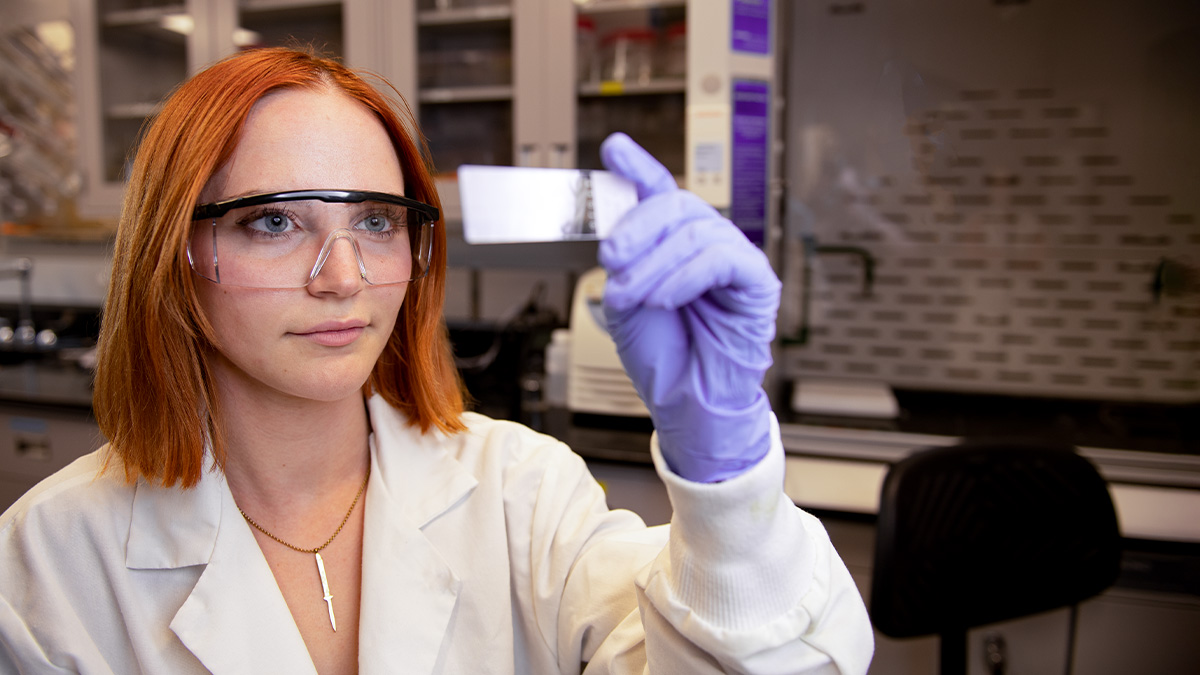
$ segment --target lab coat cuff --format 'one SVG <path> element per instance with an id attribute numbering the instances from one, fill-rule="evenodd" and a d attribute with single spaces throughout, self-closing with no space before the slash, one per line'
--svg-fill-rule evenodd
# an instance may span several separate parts
<path id="1" fill-rule="evenodd" d="M 783 491 L 784 455 L 778 422 L 772 413 L 770 423 L 770 449 L 765 457 L 740 475 L 719 483 L 696 483 L 670 472 L 654 437 L 650 448 L 659 475 L 665 484 L 673 506 L 669 547 L 669 604 L 688 607 L 695 617 L 719 630 L 751 630 L 787 614 L 798 605 L 811 586 L 816 561 L 815 546 L 803 520 L 810 517 L 795 507 Z"/>

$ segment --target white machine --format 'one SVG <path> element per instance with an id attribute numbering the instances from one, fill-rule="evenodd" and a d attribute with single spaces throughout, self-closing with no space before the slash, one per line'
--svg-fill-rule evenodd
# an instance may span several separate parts
<path id="1" fill-rule="evenodd" d="M 649 417 L 649 412 L 637 394 L 621 363 L 614 344 L 605 327 L 602 303 L 606 272 L 598 267 L 583 274 L 578 281 L 573 299 L 570 318 L 571 342 L 568 373 L 567 406 L 571 411 L 633 417 Z"/>
<path id="2" fill-rule="evenodd" d="M 896 419 L 900 412 L 898 402 L 890 386 L 884 382 L 841 379 L 811 378 L 803 377 L 795 382 L 790 406 L 794 412 L 806 414 L 883 419 Z"/>

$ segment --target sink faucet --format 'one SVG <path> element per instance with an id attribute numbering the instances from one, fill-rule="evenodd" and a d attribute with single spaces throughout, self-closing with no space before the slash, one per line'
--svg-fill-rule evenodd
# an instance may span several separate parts
<path id="1" fill-rule="evenodd" d="M 862 297 L 870 297 L 874 283 L 874 271 L 875 261 L 874 257 L 867 249 L 858 246 L 844 245 L 816 245 L 812 251 L 817 255 L 841 254 L 853 256 L 860 259 L 863 271 Z"/>
<path id="2" fill-rule="evenodd" d="M 875 258 L 869 250 L 860 246 L 844 245 L 819 245 L 812 237 L 803 237 L 805 242 L 802 286 L 800 292 L 800 325 L 797 334 L 782 336 L 784 344 L 797 345 L 807 344 L 809 336 L 809 313 L 812 258 L 822 255 L 848 255 L 860 259 L 863 274 L 860 298 L 870 298 L 875 281 Z"/>
<path id="3" fill-rule="evenodd" d="M 18 324 L 15 332 L 7 323 L 0 325 L 0 343 L 10 344 L 15 340 L 20 345 L 32 345 L 35 341 L 36 334 L 32 318 L 32 302 L 31 281 L 33 262 L 31 258 L 23 257 L 0 265 L 0 278 L 7 278 L 18 277 L 20 282 L 20 297 L 18 315 Z"/>

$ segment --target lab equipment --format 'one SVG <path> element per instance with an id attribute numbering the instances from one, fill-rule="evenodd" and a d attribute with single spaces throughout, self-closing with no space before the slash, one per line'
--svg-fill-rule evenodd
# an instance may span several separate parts
<path id="1" fill-rule="evenodd" d="M 547 405 L 557 407 L 566 407 L 571 340 L 571 334 L 569 329 L 559 328 L 552 331 L 550 342 L 545 349 L 544 366 L 545 376 L 544 380 L 543 399 Z"/>
<path id="2" fill-rule="evenodd" d="M 682 78 L 686 76 L 687 60 L 686 42 L 687 38 L 687 24 L 683 21 L 678 21 L 667 26 L 660 45 L 660 56 L 658 60 L 657 68 L 663 78 Z"/>
<path id="3" fill-rule="evenodd" d="M 568 360 L 567 408 L 574 412 L 625 417 L 646 418 L 650 414 L 623 367 L 615 345 L 607 329 L 602 302 L 606 277 L 605 269 L 596 267 L 583 274 L 577 281 L 571 309 L 570 323 L 571 341 Z"/>
<path id="4" fill-rule="evenodd" d="M 651 80 L 654 70 L 654 48 L 656 36 L 653 31 L 641 28 L 625 28 L 610 33 L 604 37 L 601 44 L 602 58 L 602 78 L 606 81 L 645 84 Z"/>
<path id="5" fill-rule="evenodd" d="M 712 482 L 734 477 L 763 457 L 769 448 L 770 405 L 761 381 L 772 360 L 770 351 L 781 286 L 766 257 L 739 229 L 696 195 L 679 189 L 669 171 L 624 134 L 614 134 L 602 145 L 602 157 L 607 168 L 635 182 L 641 201 L 600 246 L 600 259 L 609 274 L 603 295 L 607 324 L 624 365 L 653 418 L 663 456 L 674 471 L 689 480 Z"/>
<path id="6" fill-rule="evenodd" d="M 595 19 L 582 15 L 577 17 L 576 46 L 576 56 L 577 76 L 580 83 L 588 83 L 600 81 L 600 63 Z"/>
<path id="7" fill-rule="evenodd" d="M 19 258 L 9 263 L 0 265 L 0 278 L 18 277 L 20 284 L 20 299 L 18 307 L 19 317 L 16 329 L 12 328 L 7 319 L 0 319 L 0 347 L 7 348 L 15 345 L 18 349 L 51 348 L 57 343 L 57 336 L 52 329 L 35 330 L 33 319 L 33 305 L 31 280 L 34 264 L 32 258 Z"/>
<path id="8" fill-rule="evenodd" d="M 815 378 L 806 377 L 798 379 L 795 383 L 791 399 L 792 410 L 803 415 L 812 415 L 882 419 L 896 419 L 900 414 L 899 404 L 890 386 L 883 382 L 868 380 L 854 380 L 846 378 Z"/>

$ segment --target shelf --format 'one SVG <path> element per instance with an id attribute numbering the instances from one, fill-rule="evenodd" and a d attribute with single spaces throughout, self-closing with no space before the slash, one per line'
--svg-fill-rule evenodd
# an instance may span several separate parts
<path id="1" fill-rule="evenodd" d="M 596 83 L 584 83 L 579 85 L 579 95 L 583 97 L 610 96 L 622 96 L 656 94 L 681 94 L 686 92 L 686 79 L 682 78 L 666 78 L 652 80 L 646 83 L 632 83 L 617 81 L 607 81 Z"/>
<path id="2" fill-rule="evenodd" d="M 422 89 L 419 93 L 419 102 L 423 104 L 430 103 L 455 103 L 511 100 L 513 96 L 513 87 L 508 85 L 455 87 Z"/>
<path id="3" fill-rule="evenodd" d="M 105 13 L 102 22 L 105 27 L 157 27 L 161 29 L 164 17 L 173 15 L 188 14 L 186 6 L 182 5 L 151 7 L 123 10 L 117 10 Z"/>
<path id="4" fill-rule="evenodd" d="M 102 28 L 109 34 L 126 38 L 137 36 L 148 38 L 172 46 L 186 46 L 188 36 L 194 28 L 194 20 L 183 5 L 166 7 L 153 7 L 115 11 L 105 14 L 102 23 Z"/>
<path id="5" fill-rule="evenodd" d="M 501 22 L 512 20 L 512 8 L 508 5 L 496 5 L 494 6 L 486 6 L 439 10 L 423 10 L 418 13 L 418 26 L 440 26 Z"/>
<path id="6" fill-rule="evenodd" d="M 577 11 L 583 15 L 593 15 L 614 12 L 621 12 L 634 10 L 655 9 L 661 9 L 675 7 L 686 7 L 686 0 L 593 0 L 589 2 L 577 3 Z"/>
<path id="7" fill-rule="evenodd" d="M 261 25 L 257 29 L 270 31 L 272 27 L 280 22 L 296 22 L 325 23 L 329 26 L 339 25 L 342 17 L 342 9 L 339 4 L 324 0 L 313 2 L 282 2 L 278 0 L 269 2 L 257 2 L 239 7 L 242 22 L 257 22 Z"/>
<path id="8" fill-rule="evenodd" d="M 107 118 L 113 120 L 134 120 L 146 118 L 154 115 L 159 112 L 161 104 L 156 102 L 134 102 L 130 103 L 109 105 L 105 112 Z"/>
<path id="9" fill-rule="evenodd" d="M 243 12 L 251 12 L 285 10 L 291 10 L 309 8 L 321 8 L 330 7 L 339 10 L 341 3 L 335 0 L 240 0 L 238 7 Z"/>

